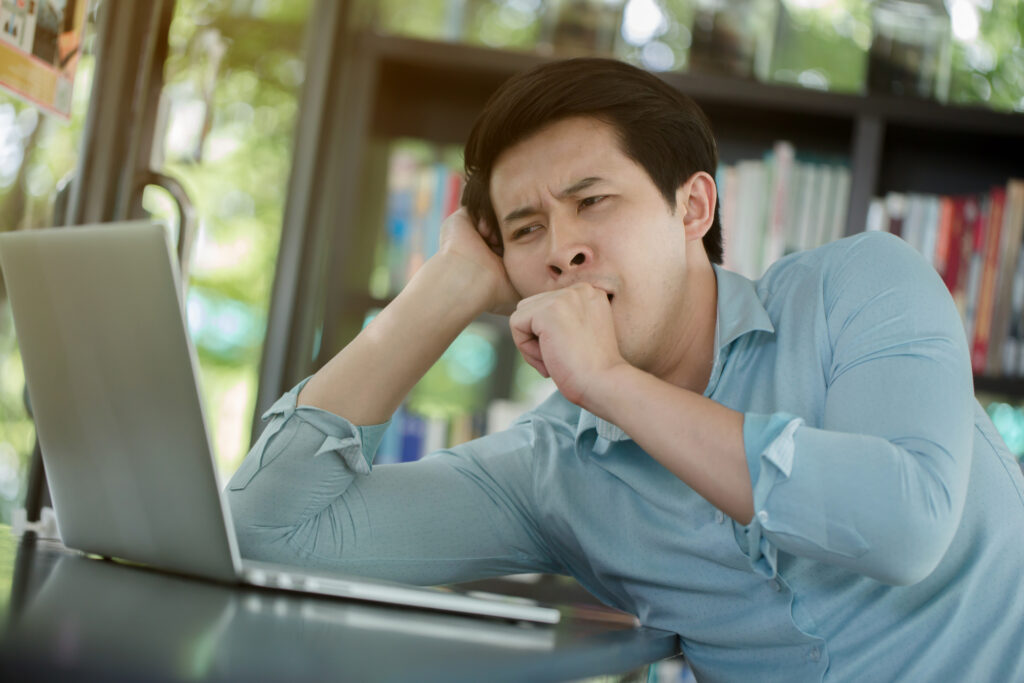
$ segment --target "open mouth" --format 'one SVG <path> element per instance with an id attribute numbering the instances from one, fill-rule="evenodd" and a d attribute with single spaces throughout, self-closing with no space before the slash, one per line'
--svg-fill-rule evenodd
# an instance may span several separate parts
<path id="1" fill-rule="evenodd" d="M 608 293 L 607 296 L 609 302 L 611 302 L 613 300 L 614 296 L 614 294 L 610 293 Z"/>

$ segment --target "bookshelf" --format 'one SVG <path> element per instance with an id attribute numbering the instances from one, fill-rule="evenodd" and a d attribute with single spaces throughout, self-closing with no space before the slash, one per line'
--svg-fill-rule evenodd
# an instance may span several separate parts
<path id="1" fill-rule="evenodd" d="M 987 109 L 945 106 L 935 102 L 882 95 L 838 94 L 728 77 L 672 72 L 660 76 L 696 100 L 711 119 L 723 165 L 761 156 L 781 139 L 810 154 L 847 159 L 850 172 L 849 201 L 844 230 L 847 235 L 864 230 L 871 199 L 892 192 L 959 194 L 986 191 L 1012 177 L 1024 177 L 1024 115 L 999 113 Z M 350 70 L 344 135 L 353 141 L 347 174 L 341 177 L 356 186 L 350 210 L 337 218 L 324 310 L 333 312 L 323 325 L 323 342 L 313 363 L 318 368 L 355 335 L 368 307 L 385 303 L 368 296 L 365 283 L 372 240 L 364 235 L 368 229 L 376 235 L 386 210 L 386 157 L 380 157 L 389 140 L 414 137 L 441 145 L 463 143 L 476 116 L 491 93 L 512 74 L 552 58 L 541 55 L 357 31 L 346 50 Z M 977 391 L 1024 399 L 1024 378 L 977 378 Z M 507 391 L 509 371 L 495 391 Z M 501 363 L 515 357 L 506 347 Z"/>

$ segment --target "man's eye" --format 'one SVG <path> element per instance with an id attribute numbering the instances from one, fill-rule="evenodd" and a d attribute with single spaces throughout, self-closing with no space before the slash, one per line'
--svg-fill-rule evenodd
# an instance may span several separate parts
<path id="1" fill-rule="evenodd" d="M 541 226 L 537 225 L 532 225 L 517 229 L 512 232 L 511 239 L 513 240 L 517 240 L 528 235 L 537 230 Z"/>
<path id="2" fill-rule="evenodd" d="M 604 200 L 608 196 L 604 195 L 595 196 L 587 197 L 583 199 L 579 202 L 579 207 L 582 209 L 596 204 Z"/>

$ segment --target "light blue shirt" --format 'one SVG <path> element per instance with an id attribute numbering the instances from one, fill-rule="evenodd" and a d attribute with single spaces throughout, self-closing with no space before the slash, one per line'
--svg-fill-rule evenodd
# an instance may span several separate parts
<path id="1" fill-rule="evenodd" d="M 1024 477 L 974 396 L 969 356 L 961 320 L 939 276 L 912 248 L 889 234 L 866 233 L 780 260 L 756 283 L 716 266 L 718 305 L 714 367 L 704 395 L 744 414 L 744 441 L 753 485 L 755 517 L 747 527 L 728 518 L 642 450 L 617 427 L 554 395 L 507 430 L 430 456 L 415 463 L 370 467 L 385 426 L 359 427 L 320 409 L 296 406 L 297 386 L 268 410 L 269 424 L 227 487 L 242 555 L 429 585 L 518 572 L 570 574 L 602 601 L 638 616 L 644 624 L 676 632 L 691 666 L 701 681 L 999 681 L 1024 679 Z"/>

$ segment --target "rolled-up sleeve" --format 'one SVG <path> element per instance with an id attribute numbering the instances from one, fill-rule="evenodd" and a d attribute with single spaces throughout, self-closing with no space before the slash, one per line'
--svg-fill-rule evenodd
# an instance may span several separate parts
<path id="1" fill-rule="evenodd" d="M 528 428 L 523 426 L 438 453 L 418 462 L 372 467 L 373 457 L 388 424 L 359 427 L 344 418 L 316 408 L 295 405 L 302 383 L 286 394 L 265 414 L 266 428 L 225 488 L 241 555 L 255 559 L 320 568 L 420 584 L 437 584 L 518 572 L 557 570 L 531 518 L 534 489 Z"/>
<path id="2" fill-rule="evenodd" d="M 748 525 L 734 524 L 737 541 L 759 573 L 775 575 L 779 551 L 839 565 L 891 584 L 913 584 L 930 574 L 947 550 L 961 519 L 972 452 L 973 396 L 969 356 L 961 321 L 951 298 L 935 271 L 902 241 L 888 236 L 861 241 L 826 280 L 823 301 L 827 330 L 826 398 L 821 426 L 808 426 L 802 417 L 784 412 L 744 415 L 744 440 L 754 496 L 754 517 Z"/>

